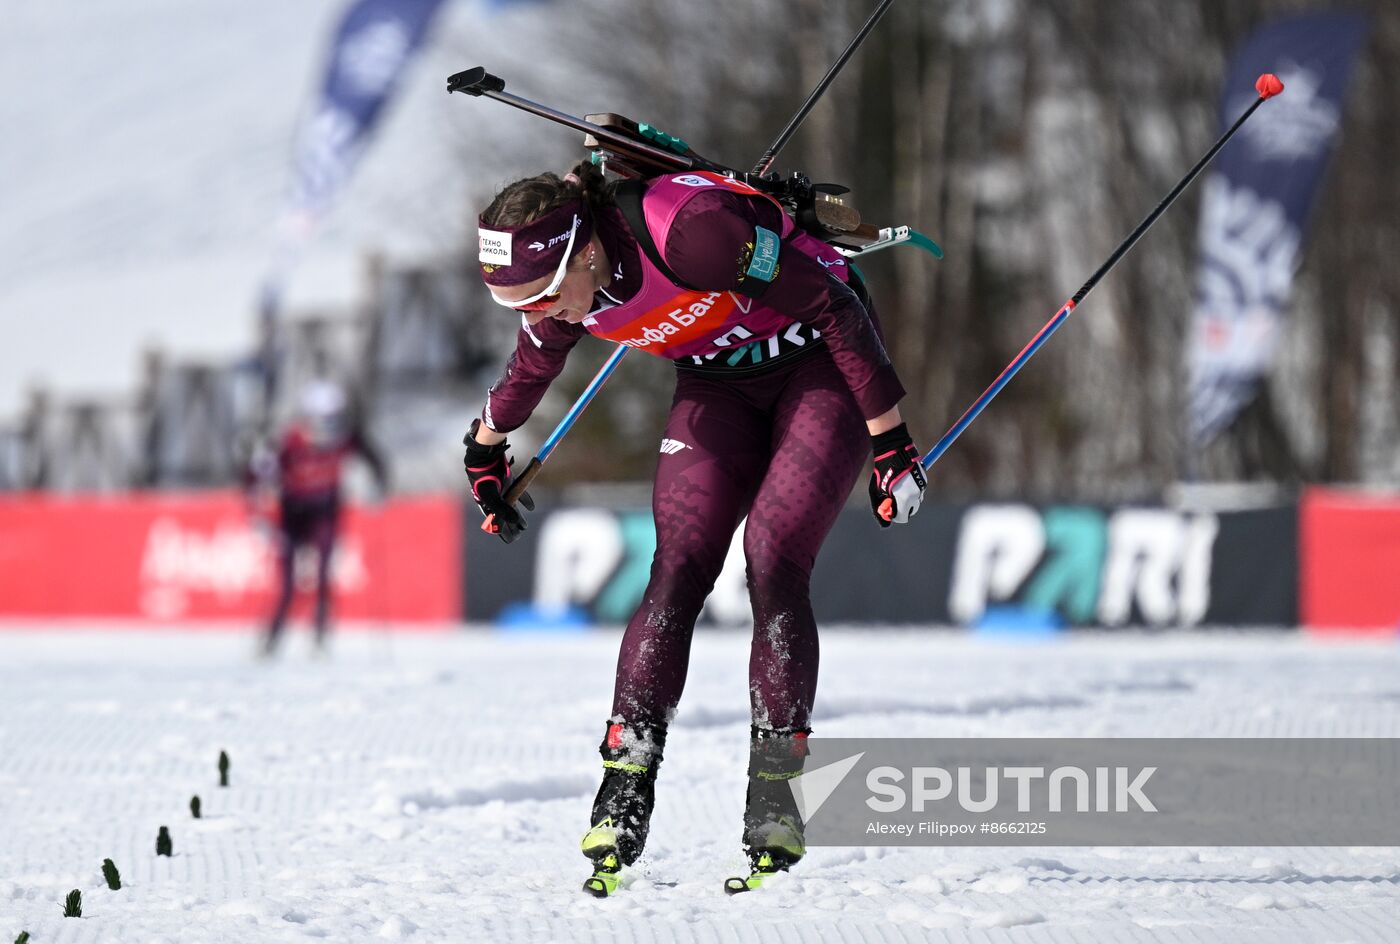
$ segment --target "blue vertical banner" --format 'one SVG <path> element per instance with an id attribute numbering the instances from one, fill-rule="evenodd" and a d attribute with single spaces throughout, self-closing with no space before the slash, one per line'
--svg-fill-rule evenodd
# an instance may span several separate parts
<path id="1" fill-rule="evenodd" d="M 1260 73 L 1276 73 L 1286 90 L 1261 109 L 1217 159 L 1205 184 L 1199 233 L 1200 253 L 1195 306 L 1188 340 L 1189 432 L 1192 448 L 1204 447 L 1229 425 L 1254 396 L 1261 377 L 1269 370 L 1283 329 L 1283 320 L 1312 208 L 1338 136 L 1351 68 L 1368 35 L 1368 21 L 1360 15 L 1321 13 L 1293 17 L 1270 24 L 1253 34 L 1235 54 L 1228 71 L 1222 113 L 1222 130 L 1229 127 L 1255 98 L 1254 83 Z"/>
<path id="2" fill-rule="evenodd" d="M 327 54 L 325 71 L 316 102 L 300 124 L 293 147 L 293 180 L 290 194 L 277 226 L 269 265 L 260 291 L 259 310 L 261 342 L 249 363 L 262 383 L 264 410 L 270 408 L 277 385 L 280 310 L 286 282 L 331 204 L 346 183 L 386 104 L 390 101 L 415 53 L 423 46 L 444 0 L 350 0 L 333 34 Z"/>
<path id="3" fill-rule="evenodd" d="M 295 149 L 295 177 L 292 200 L 294 211 L 315 219 L 323 214 L 346 180 L 387 102 L 391 99 L 408 64 L 423 44 L 444 0 L 354 0 L 343 14 L 330 47 L 319 101 L 299 131 Z"/>

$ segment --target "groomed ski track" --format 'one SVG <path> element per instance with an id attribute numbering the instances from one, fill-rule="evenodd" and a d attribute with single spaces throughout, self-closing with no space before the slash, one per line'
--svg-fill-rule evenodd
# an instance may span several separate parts
<path id="1" fill-rule="evenodd" d="M 1394 848 L 1048 848 L 816 849 L 793 874 L 752 895 L 725 897 L 721 880 L 742 870 L 738 841 L 747 731 L 745 634 L 697 633 L 688 688 L 660 773 L 650 849 L 625 892 L 600 902 L 578 892 L 587 865 L 576 849 L 598 774 L 597 746 L 610 701 L 617 634 L 504 636 L 478 631 L 393 636 L 370 630 L 341 634 L 332 660 L 315 662 L 301 633 L 276 664 L 255 663 L 247 634 L 8 625 L 0 638 L 0 940 L 28 929 L 34 944 L 100 942 L 207 944 L 318 941 L 876 942 L 1393 941 L 1400 918 L 1400 857 Z M 825 631 L 818 736 L 1400 736 L 1400 652 L 1393 643 L 1325 644 L 1291 634 L 1093 635 L 1054 642 L 996 642 L 925 629 L 905 632 Z M 84 917 L 61 918 L 61 900 L 72 887 L 84 891 Z M 99 871 L 104 858 L 113 858 L 127 887 L 109 892 Z M 159 826 L 170 827 L 175 856 L 153 855 Z M 218 751 L 231 755 L 231 788 L 217 788 Z M 205 819 L 192 820 L 188 800 L 201 796 Z"/>

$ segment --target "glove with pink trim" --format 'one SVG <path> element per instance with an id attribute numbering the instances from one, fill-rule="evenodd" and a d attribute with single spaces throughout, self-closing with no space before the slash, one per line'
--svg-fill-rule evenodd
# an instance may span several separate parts
<path id="1" fill-rule="evenodd" d="M 508 444 L 505 440 L 490 446 L 479 443 L 474 439 L 482 421 L 476 419 L 464 439 L 466 449 L 464 464 L 474 499 L 485 517 L 482 528 L 487 533 L 496 534 L 507 544 L 515 540 L 527 527 L 525 519 L 515 507 L 505 501 L 504 494 L 511 480 L 511 461 L 507 455 Z M 520 504 L 530 511 L 534 510 L 534 503 L 528 493 L 521 493 Z"/>
<path id="2" fill-rule="evenodd" d="M 926 486 L 926 479 L 920 460 L 920 454 L 908 432 L 906 423 L 871 438 L 874 456 L 872 480 L 869 487 L 872 509 L 881 527 L 888 527 L 893 523 L 907 523 L 919 509 Z"/>

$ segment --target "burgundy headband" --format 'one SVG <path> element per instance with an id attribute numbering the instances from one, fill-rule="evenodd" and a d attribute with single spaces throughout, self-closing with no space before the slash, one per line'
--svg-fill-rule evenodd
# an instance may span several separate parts
<path id="1" fill-rule="evenodd" d="M 571 245 L 574 254 L 582 250 L 591 238 L 593 230 L 591 215 L 584 200 L 577 199 L 558 207 L 535 220 L 513 229 L 492 229 L 479 219 L 479 260 L 484 281 L 489 285 L 521 285 L 555 273 L 561 265 L 566 248 Z"/>

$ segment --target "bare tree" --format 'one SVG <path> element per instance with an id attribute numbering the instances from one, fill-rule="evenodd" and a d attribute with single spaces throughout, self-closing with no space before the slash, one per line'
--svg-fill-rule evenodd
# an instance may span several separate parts
<path id="1" fill-rule="evenodd" d="M 932 443 L 1215 138 L 1222 81 L 1230 52 L 1250 32 L 1275 17 L 1307 8 L 1301 0 L 1020 0 L 897 3 L 778 162 L 854 188 L 854 203 L 869 221 L 910 224 L 941 241 L 948 257 L 939 263 L 901 251 L 873 258 L 865 265 L 890 351 L 910 394 L 903 407 L 921 443 Z M 1398 106 L 1388 92 L 1400 79 L 1400 7 L 1377 1 L 1361 4 L 1374 19 L 1365 61 L 1358 67 L 1332 172 L 1316 209 L 1277 364 L 1259 396 L 1203 457 L 1197 472 L 1207 479 L 1392 482 L 1399 471 L 1394 418 L 1400 389 L 1400 177 L 1389 171 L 1400 140 Z M 1190 190 L 936 468 L 931 487 L 948 496 L 971 492 L 1060 497 L 1132 497 L 1156 494 L 1183 475 L 1189 458 L 1183 433 L 1185 329 L 1192 311 L 1199 196 Z M 704 155 L 744 168 L 756 158 L 873 6 L 873 0 L 586 0 L 572 13 L 574 59 L 568 68 L 587 80 L 557 89 L 560 107 L 615 111 L 652 122 L 688 140 Z M 659 430 L 667 380 L 655 364 L 631 364 L 575 434 L 608 447 L 588 454 L 619 461 L 582 462 L 580 478 L 644 478 L 652 461 L 649 438 L 635 433 Z M 595 359 L 569 374 L 558 392 L 559 409 L 587 378 Z M 570 133 L 540 125 L 550 149 Z"/>

